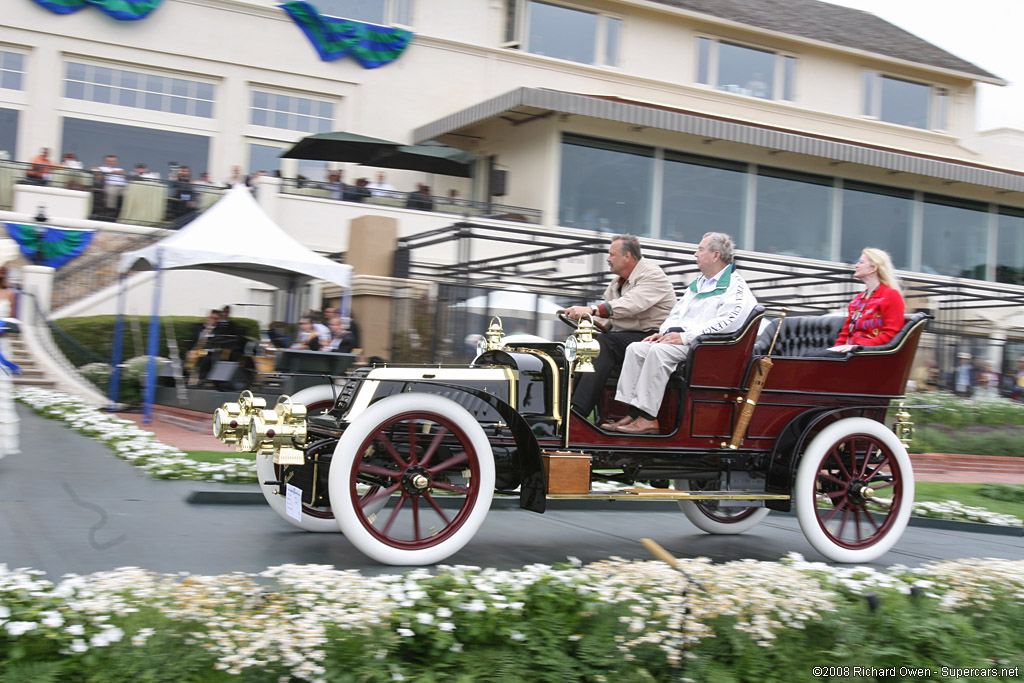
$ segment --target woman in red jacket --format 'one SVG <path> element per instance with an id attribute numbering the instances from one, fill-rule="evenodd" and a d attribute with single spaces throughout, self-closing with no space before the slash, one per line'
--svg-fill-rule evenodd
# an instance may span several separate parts
<path id="1" fill-rule="evenodd" d="M 854 298 L 848 306 L 848 315 L 834 346 L 828 350 L 843 353 L 851 352 L 857 346 L 876 346 L 889 342 L 904 325 L 905 305 L 889 254 L 878 248 L 866 248 L 855 265 L 854 276 L 865 284 L 865 290 Z"/>

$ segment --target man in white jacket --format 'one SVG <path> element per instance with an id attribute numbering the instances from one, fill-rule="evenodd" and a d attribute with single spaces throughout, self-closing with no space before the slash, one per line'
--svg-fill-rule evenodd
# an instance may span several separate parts
<path id="1" fill-rule="evenodd" d="M 630 406 L 630 415 L 615 423 L 606 423 L 603 427 L 634 434 L 652 434 L 660 431 L 657 417 L 669 377 L 681 361 L 685 359 L 694 340 L 702 334 L 734 332 L 746 321 L 757 302 L 746 283 L 733 267 L 734 243 L 725 233 L 709 232 L 704 235 L 695 253 L 696 261 L 702 276 L 693 281 L 660 327 L 658 332 L 628 346 L 617 386 L 616 400 Z"/>

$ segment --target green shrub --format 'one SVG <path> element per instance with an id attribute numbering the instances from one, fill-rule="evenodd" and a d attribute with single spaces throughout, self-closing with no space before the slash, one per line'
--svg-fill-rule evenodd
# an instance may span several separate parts
<path id="1" fill-rule="evenodd" d="M 1024 503 L 1024 486 L 1018 486 L 1002 484 L 984 484 L 979 488 L 978 493 L 994 500 Z"/>
<path id="2" fill-rule="evenodd" d="M 112 358 L 116 315 L 102 315 L 55 320 L 56 325 L 79 344 L 104 359 Z M 191 342 L 196 324 L 204 322 L 205 318 L 186 316 L 161 317 L 159 356 L 171 357 L 167 341 L 167 325 L 171 323 L 180 354 L 184 356 Z M 125 316 L 124 332 L 122 339 L 123 359 L 145 354 L 150 318 L 146 316 Z M 247 337 L 258 338 L 261 329 L 257 320 L 246 318 L 231 318 L 235 323 L 241 327 Z M 58 344 L 72 362 L 79 364 L 87 363 L 87 359 L 58 334 L 55 338 Z M 138 339 L 133 331 L 138 330 Z"/>

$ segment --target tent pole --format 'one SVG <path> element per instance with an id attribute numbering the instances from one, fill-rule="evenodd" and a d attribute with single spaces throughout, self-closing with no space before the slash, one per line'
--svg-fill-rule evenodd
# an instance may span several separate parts
<path id="1" fill-rule="evenodd" d="M 120 381 L 121 373 L 122 347 L 126 301 L 126 287 L 127 273 L 122 271 L 119 275 L 119 288 L 117 306 L 117 314 L 115 324 L 111 364 L 112 370 L 108 390 L 108 396 L 110 400 L 110 408 L 114 409 L 119 399 Z"/>
<path id="2" fill-rule="evenodd" d="M 160 326 L 159 308 L 162 291 L 162 248 L 157 250 L 157 258 L 156 279 L 154 287 L 153 309 L 149 327 L 147 345 L 147 369 L 143 405 L 143 423 L 149 424 L 152 420 L 153 404 L 155 396 L 156 380 L 156 370 L 157 366 L 156 359 L 159 348 Z"/>

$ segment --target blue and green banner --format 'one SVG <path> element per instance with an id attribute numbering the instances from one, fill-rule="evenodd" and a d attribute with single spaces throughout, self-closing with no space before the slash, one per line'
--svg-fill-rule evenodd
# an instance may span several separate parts
<path id="1" fill-rule="evenodd" d="M 127 21 L 143 19 L 160 4 L 163 0 L 33 0 L 39 5 L 57 14 L 69 14 L 88 6 L 93 6 L 113 18 L 118 20 Z"/>
<path id="2" fill-rule="evenodd" d="M 34 263 L 58 269 L 83 253 L 92 241 L 95 231 L 66 229 L 56 227 L 6 222 L 5 226 L 9 235 L 18 243 L 24 256 Z"/>
<path id="3" fill-rule="evenodd" d="M 342 19 L 323 15 L 309 2 L 295 1 L 280 5 L 300 27 L 312 43 L 323 61 L 334 61 L 350 54 L 365 68 L 376 68 L 394 61 L 407 47 L 414 35 L 409 31 Z"/>

